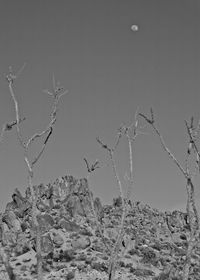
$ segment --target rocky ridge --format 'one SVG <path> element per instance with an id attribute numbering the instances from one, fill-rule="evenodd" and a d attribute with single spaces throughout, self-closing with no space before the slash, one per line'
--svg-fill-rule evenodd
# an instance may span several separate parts
<path id="1" fill-rule="evenodd" d="M 53 184 L 35 186 L 34 190 L 38 192 L 38 198 L 37 206 L 38 210 L 37 217 L 42 236 L 41 240 L 42 250 L 44 279 L 108 279 L 108 268 L 109 254 L 100 237 L 91 209 L 89 195 L 94 195 L 90 192 L 86 179 L 76 179 L 72 176 L 67 176 L 57 179 Z M 121 255 L 116 272 L 116 279 L 130 279 L 134 280 L 145 279 L 151 279 L 155 280 L 170 279 L 170 275 L 176 280 L 181 279 L 181 275 L 184 264 L 187 247 L 187 241 L 189 237 L 189 226 L 186 214 L 179 211 L 168 212 L 164 213 L 139 202 L 129 201 L 129 211 L 125 223 L 125 233 L 119 253 Z M 31 215 L 30 189 L 26 188 L 24 197 L 17 188 L 12 195 L 12 202 L 8 203 L 5 210 L 1 215 L 0 224 L 0 238 L 1 246 L 9 257 L 11 266 L 18 280 L 36 279 L 35 233 L 32 226 Z M 94 198 L 94 204 L 98 219 L 101 224 L 105 239 L 111 249 L 114 245 L 122 212 L 122 207 L 120 198 L 113 198 L 113 205 L 102 205 L 100 198 Z M 192 257 L 191 279 L 200 279 L 200 241 Z M 0 268 L 0 279 L 4 279 L 6 272 L 2 262 Z"/>

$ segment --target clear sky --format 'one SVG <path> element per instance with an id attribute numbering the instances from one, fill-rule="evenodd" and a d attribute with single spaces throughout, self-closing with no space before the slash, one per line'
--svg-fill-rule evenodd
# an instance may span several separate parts
<path id="1" fill-rule="evenodd" d="M 27 118 L 22 127 L 25 138 L 38 131 L 43 130 L 49 119 L 50 99 L 42 90 L 51 87 L 52 73 L 69 90 L 69 94 L 61 100 L 55 130 L 49 142 L 45 153 L 35 169 L 34 183 L 47 183 L 67 174 L 80 178 L 87 175 L 83 158 L 87 157 L 89 161 L 99 160 L 102 165 L 106 164 L 107 157 L 105 151 L 101 149 L 95 139 L 97 136 L 110 145 L 114 142 L 116 133 L 121 123 L 132 119 L 138 105 L 142 112 L 148 112 L 150 106 L 154 108 L 159 126 L 168 146 L 183 164 L 187 147 L 187 136 L 183 121 L 193 115 L 196 119 L 200 118 L 200 0 L 194 0 L 75 0 L 34 0 L 21 0 L 17 1 L 1 0 L 0 11 L 0 125 L 16 118 L 13 105 L 4 76 L 10 65 L 16 70 L 26 62 L 26 67 L 14 86 L 19 103 L 21 114 Z M 148 135 L 139 135 L 134 145 L 134 166 L 135 182 L 133 190 L 134 199 L 142 201 L 163 210 L 183 206 L 186 200 L 185 181 L 181 173 L 160 147 L 158 140 L 148 127 Z M 13 188 L 18 187 L 23 193 L 27 184 L 27 175 L 22 152 L 17 143 L 15 130 L 5 135 L 4 141 L 0 144 L 0 201 L 1 209 L 10 201 Z M 110 203 L 119 193 L 110 167 L 98 169 L 91 180 L 91 187 L 95 194 L 105 203 Z M 119 173 L 122 179 L 128 167 L 128 149 L 126 141 L 119 145 L 116 157 Z M 130 30 L 133 23 L 139 26 L 137 33 Z M 197 198 L 200 197 L 200 189 L 197 176 Z M 37 145 L 32 149 L 32 154 L 38 147 Z"/>

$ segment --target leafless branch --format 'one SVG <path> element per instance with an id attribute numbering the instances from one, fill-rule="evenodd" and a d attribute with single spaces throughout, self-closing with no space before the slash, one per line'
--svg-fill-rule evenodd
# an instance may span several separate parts
<path id="1" fill-rule="evenodd" d="M 84 158 L 84 160 L 86 164 L 88 173 L 90 173 L 94 171 L 98 168 L 100 168 L 99 163 L 98 159 L 97 161 L 96 159 L 95 163 L 90 166 L 86 158 Z"/>
<path id="2" fill-rule="evenodd" d="M 14 81 L 21 73 L 24 68 L 24 66 L 16 73 L 18 74 L 14 75 L 10 66 L 9 73 L 6 77 L 11 95 L 14 103 L 16 116 L 16 121 L 4 127 L 3 131 L 12 129 L 13 126 L 16 125 L 18 140 L 24 151 L 24 160 L 28 169 L 28 185 L 31 191 L 32 205 L 32 217 L 33 225 L 36 231 L 36 242 L 37 260 L 37 264 L 38 280 L 42 280 L 42 266 L 41 243 L 41 235 L 40 230 L 37 219 L 37 207 L 38 191 L 35 195 L 35 193 L 32 182 L 33 178 L 33 167 L 40 158 L 44 151 L 47 143 L 51 135 L 53 130 L 53 126 L 56 121 L 57 110 L 58 100 L 68 91 L 63 91 L 63 87 L 60 87 L 60 85 L 55 85 L 55 80 L 53 81 L 54 91 L 52 95 L 54 101 L 53 103 L 52 110 L 50 116 L 50 121 L 46 128 L 42 132 L 34 134 L 26 143 L 23 140 L 21 133 L 19 124 L 22 120 L 19 115 L 19 109 L 17 100 L 14 93 L 13 86 Z M 32 162 L 28 157 L 28 149 L 35 139 L 42 137 L 43 135 L 47 135 L 44 141 L 41 149 L 37 156 L 36 156 Z M 1 133 L 2 137 L 4 135 Z"/>
<path id="3" fill-rule="evenodd" d="M 116 145 L 115 143 L 114 148 L 110 148 L 105 144 L 98 138 L 96 138 L 97 142 L 101 145 L 103 149 L 106 149 L 109 155 L 113 171 L 115 179 L 116 179 L 117 184 L 119 188 L 121 199 L 122 197 L 122 202 L 123 208 L 124 210 L 124 196 L 122 188 L 122 184 L 118 174 L 116 164 L 114 158 L 114 150 L 116 149 Z M 116 142 L 119 143 L 119 141 Z M 121 136 L 120 137 L 121 139 Z"/>
<path id="4" fill-rule="evenodd" d="M 154 122 L 155 124 L 154 114 L 152 108 L 151 111 L 151 119 L 148 118 L 148 117 L 141 113 L 138 114 L 147 121 L 152 127 L 158 136 L 160 141 L 163 148 L 167 153 L 171 159 L 172 159 L 179 169 L 183 174 L 186 177 L 184 178 L 188 178 L 188 174 L 187 173 L 182 166 L 178 161 L 174 155 L 166 145 L 162 135 L 161 134 L 158 129 L 155 125 Z"/>
<path id="5" fill-rule="evenodd" d="M 189 144 L 187 153 L 190 155 L 192 151 L 193 150 L 196 154 L 196 163 L 198 168 L 199 174 L 200 172 L 200 153 L 198 148 L 196 144 L 196 140 L 198 135 L 199 129 L 199 123 L 196 129 L 194 127 L 194 120 L 192 116 L 191 121 L 191 122 L 190 126 L 186 120 L 185 123 L 187 131 L 189 138 Z"/>
<path id="6" fill-rule="evenodd" d="M 189 280 L 189 272 L 191 264 L 191 259 L 192 253 L 196 245 L 197 240 L 199 237 L 199 233 L 200 231 L 199 226 L 200 224 L 199 217 L 195 203 L 194 192 L 194 185 L 192 180 L 192 176 L 189 170 L 188 162 L 192 149 L 197 155 L 197 159 L 199 159 L 199 152 L 195 142 L 195 138 L 197 134 L 199 129 L 199 124 L 197 130 L 194 129 L 194 120 L 192 116 L 191 120 L 190 125 L 185 121 L 186 126 L 189 137 L 189 144 L 187 153 L 186 158 L 186 169 L 184 169 L 166 145 L 164 140 L 158 129 L 155 125 L 155 122 L 153 110 L 151 108 L 151 118 L 149 118 L 145 115 L 140 113 L 139 115 L 146 121 L 150 124 L 158 136 L 162 146 L 169 156 L 175 163 L 179 169 L 183 174 L 187 182 L 187 214 L 189 219 L 190 229 L 190 239 L 188 240 L 188 244 L 185 263 L 183 271 L 183 280 Z M 192 208 L 195 218 L 195 222 L 192 216 L 191 209 Z"/>

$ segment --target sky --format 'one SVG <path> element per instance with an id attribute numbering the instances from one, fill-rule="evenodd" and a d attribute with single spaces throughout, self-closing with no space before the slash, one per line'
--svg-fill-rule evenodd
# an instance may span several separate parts
<path id="1" fill-rule="evenodd" d="M 83 158 L 87 158 L 90 163 L 98 159 L 101 167 L 91 176 L 90 183 L 91 190 L 106 204 L 111 203 L 113 198 L 118 196 L 119 192 L 111 167 L 108 163 L 108 156 L 96 141 L 97 136 L 111 147 L 115 141 L 118 129 L 123 122 L 128 123 L 134 120 L 135 110 L 148 114 L 150 107 L 154 109 L 156 122 L 168 146 L 183 166 L 184 164 L 188 140 L 184 122 L 192 116 L 198 121 L 200 114 L 200 1 L 196 0 L 83 0 L 45 0 L 41 1 L 22 0 L 16 1 L 2 0 L 0 11 L 0 126 L 15 119 L 15 111 L 5 77 L 10 65 L 16 71 L 26 62 L 26 66 L 15 82 L 14 89 L 19 105 L 21 116 L 27 117 L 20 129 L 26 141 L 32 134 L 43 130 L 48 125 L 51 108 L 51 98 L 42 90 L 52 88 L 52 74 L 70 92 L 60 100 L 55 128 L 42 157 L 34 169 L 34 184 L 53 182 L 59 176 L 72 175 L 77 178 L 87 177 L 87 171 Z M 186 183 L 183 175 L 162 149 L 158 139 L 148 126 L 142 130 L 146 133 L 139 135 L 133 145 L 134 184 L 131 197 L 136 201 L 141 201 L 161 210 L 184 208 L 186 201 Z M 27 171 L 23 158 L 23 152 L 18 143 L 15 129 L 5 134 L 0 146 L 0 209 L 4 209 L 16 187 L 24 194 L 27 184 Z M 119 175 L 125 189 L 124 176 L 129 167 L 129 157 L 127 141 L 123 138 L 116 151 L 115 157 Z M 200 192 L 199 175 L 195 177 L 197 202 L 200 206 Z M 35 144 L 30 152 L 30 156 L 34 157 L 42 143 L 42 139 Z M 134 33 L 130 27 L 137 24 L 138 30 Z"/>

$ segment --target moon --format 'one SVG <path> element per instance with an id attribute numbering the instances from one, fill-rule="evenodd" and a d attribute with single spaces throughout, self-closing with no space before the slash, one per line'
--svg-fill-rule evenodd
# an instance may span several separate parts
<path id="1" fill-rule="evenodd" d="M 138 31 L 139 28 L 137 24 L 136 26 L 135 24 L 131 26 L 131 30 L 134 32 Z"/>

